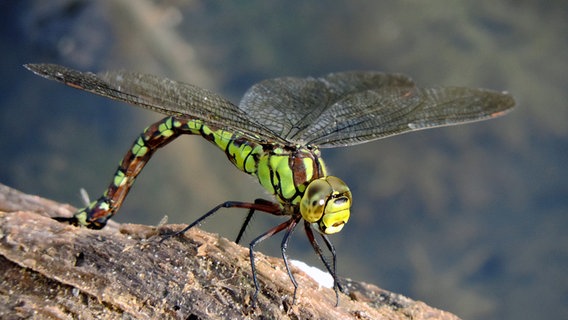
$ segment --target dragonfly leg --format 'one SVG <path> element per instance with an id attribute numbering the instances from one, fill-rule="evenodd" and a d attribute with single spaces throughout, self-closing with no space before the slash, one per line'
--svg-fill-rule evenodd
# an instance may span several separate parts
<path id="1" fill-rule="evenodd" d="M 320 234 L 332 256 L 333 271 L 332 275 L 334 279 L 336 287 L 342 292 L 345 292 L 337 276 L 336 261 L 336 251 L 328 236 L 324 234 Z M 336 292 L 337 294 L 337 289 Z"/>
<path id="2" fill-rule="evenodd" d="M 250 259 L 253 278 L 253 282 L 255 286 L 255 290 L 252 301 L 256 303 L 258 294 L 260 289 L 257 278 L 256 269 L 254 258 L 254 247 L 261 242 L 269 238 L 287 228 L 288 228 L 287 233 L 286 231 L 285 239 L 289 237 L 290 234 L 293 230 L 301 218 L 299 215 L 298 217 L 294 217 L 270 229 L 256 238 L 250 242 L 249 247 L 249 253 Z M 283 255 L 286 268 L 295 288 L 294 293 L 294 300 L 297 287 L 297 284 L 293 276 L 290 271 L 285 253 L 286 248 L 282 248 L 282 255 Z"/>
<path id="3" fill-rule="evenodd" d="M 160 242 L 172 237 L 182 235 L 190 229 L 199 224 L 222 208 L 242 208 L 249 209 L 249 215 L 251 215 L 251 212 L 257 211 L 261 211 L 277 215 L 279 215 L 282 210 L 278 204 L 264 200 L 260 203 L 258 200 L 254 203 L 234 201 L 227 201 L 216 206 L 203 215 L 187 226 L 181 230 L 170 234 L 166 234 Z"/>
<path id="4" fill-rule="evenodd" d="M 164 146 L 175 139 L 182 134 L 198 134 L 201 132 L 191 129 L 187 124 L 192 120 L 171 116 L 163 119 L 149 126 L 135 141 L 130 149 L 122 159 L 110 185 L 101 197 L 86 207 L 76 212 L 73 217 L 57 217 L 56 220 L 67 222 L 71 224 L 84 226 L 94 229 L 100 229 L 104 227 L 106 223 L 116 212 L 121 206 L 136 178 L 156 150 Z"/>
<path id="5" fill-rule="evenodd" d="M 240 241 L 253 216 L 255 211 L 254 209 L 250 209 L 240 229 L 235 241 L 236 244 L 239 244 Z"/>
<path id="6" fill-rule="evenodd" d="M 337 276 L 336 269 L 336 252 L 334 246 L 326 235 L 320 234 L 326 245 L 328 249 L 332 255 L 332 264 L 330 267 L 329 261 L 325 257 L 321 248 L 315 238 L 313 232 L 313 230 L 308 222 L 305 221 L 305 229 L 308 239 L 315 251 L 317 253 L 327 270 L 331 275 L 333 279 L 334 283 L 334 289 L 336 297 L 336 306 L 340 305 L 339 304 L 339 291 L 344 292 L 342 287 Z"/>
<path id="7" fill-rule="evenodd" d="M 298 285 L 291 271 L 286 253 L 290 237 L 300 219 L 292 219 L 283 238 L 281 245 L 281 251 L 284 263 L 288 274 L 294 286 L 293 300 L 292 304 L 295 304 Z"/>
<path id="8" fill-rule="evenodd" d="M 237 238 L 236 237 L 235 243 L 239 244 L 240 241 L 253 216 L 255 212 L 255 209 L 251 208 L 248 213 L 239 231 Z M 268 205 L 273 204 L 271 201 L 263 199 L 255 199 L 255 204 L 264 204 Z"/>

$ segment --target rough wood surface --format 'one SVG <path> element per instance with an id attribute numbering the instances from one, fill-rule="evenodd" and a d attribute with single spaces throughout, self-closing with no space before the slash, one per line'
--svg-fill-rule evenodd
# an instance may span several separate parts
<path id="1" fill-rule="evenodd" d="M 35 196 L 27 195 L 0 184 L 0 315 L 1 319 L 38 318 L 68 319 L 72 318 L 91 319 L 95 318 L 116 319 L 393 319 L 459 319 L 452 314 L 432 308 L 422 303 L 368 284 L 341 279 L 349 294 L 340 294 L 340 305 L 335 308 L 335 296 L 332 289 L 323 288 L 300 270 L 292 268 L 299 284 L 297 304 L 291 305 L 293 288 L 281 260 L 257 253 L 256 261 L 261 290 L 256 308 L 251 305 L 253 289 L 247 249 L 221 237 L 196 229 L 189 231 L 185 236 L 172 238 L 160 243 L 162 233 L 183 228 L 177 224 L 159 227 L 113 223 L 103 230 L 92 230 L 65 225 L 52 220 L 49 216 L 70 215 L 75 208 Z"/>

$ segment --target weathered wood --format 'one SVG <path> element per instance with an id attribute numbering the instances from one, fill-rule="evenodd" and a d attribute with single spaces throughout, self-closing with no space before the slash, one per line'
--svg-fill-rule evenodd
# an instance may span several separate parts
<path id="1" fill-rule="evenodd" d="M 170 225 L 159 227 L 114 223 L 102 230 L 92 230 L 65 225 L 52 220 L 48 216 L 69 215 L 74 209 L 70 206 L 22 193 L 8 187 L 0 185 L 0 282 L 0 318 L 17 318 L 24 317 L 65 319 L 71 318 L 140 319 L 260 319 L 459 319 L 453 315 L 368 284 L 341 279 L 349 294 L 340 294 L 340 305 L 335 308 L 335 295 L 332 289 L 323 288 L 301 271 L 292 267 L 299 284 L 297 304 L 291 305 L 293 288 L 281 260 L 257 253 L 256 261 L 261 290 L 256 308 L 251 305 L 251 297 L 254 292 L 247 249 L 221 237 L 196 229 L 191 230 L 184 236 L 172 238 L 160 243 L 162 233 L 179 229 L 183 226 Z"/>

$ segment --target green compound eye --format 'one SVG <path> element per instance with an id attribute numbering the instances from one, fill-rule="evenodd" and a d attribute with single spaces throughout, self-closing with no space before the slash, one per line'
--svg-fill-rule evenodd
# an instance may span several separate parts
<path id="1" fill-rule="evenodd" d="M 331 234 L 339 232 L 343 226 L 349 219 L 352 200 L 351 192 L 345 183 L 339 178 L 332 176 L 328 176 L 312 181 L 308 186 L 300 203 L 300 211 L 304 219 L 314 225 L 318 231 L 324 234 Z"/>

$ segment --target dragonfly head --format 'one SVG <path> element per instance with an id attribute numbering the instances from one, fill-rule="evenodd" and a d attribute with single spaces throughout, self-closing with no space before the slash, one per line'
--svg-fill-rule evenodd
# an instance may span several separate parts
<path id="1" fill-rule="evenodd" d="M 350 215 L 350 209 L 352 202 L 352 196 L 350 191 L 346 184 L 339 178 L 332 176 L 327 176 L 313 181 L 308 185 L 300 202 L 300 211 L 303 218 L 310 223 L 320 232 L 324 234 L 332 234 L 340 231 L 348 220 Z"/>

